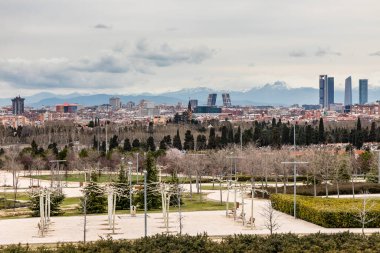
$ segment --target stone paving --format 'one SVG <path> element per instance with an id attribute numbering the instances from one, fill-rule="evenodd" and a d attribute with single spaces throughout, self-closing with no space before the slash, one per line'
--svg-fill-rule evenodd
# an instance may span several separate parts
<path id="1" fill-rule="evenodd" d="M 39 218 L 8 219 L 0 221 L 0 244 L 29 243 L 39 243 L 72 242 L 83 241 L 84 216 L 72 216 L 70 217 L 52 217 L 48 230 L 43 237 L 38 233 L 38 226 Z M 265 226 L 266 220 L 263 215 L 265 206 L 268 204 L 268 200 L 254 199 L 253 204 L 254 210 L 255 226 L 252 230 L 249 225 L 243 226 L 242 222 L 239 218 L 235 221 L 231 214 L 226 218 L 226 211 L 183 212 L 183 224 L 182 233 L 193 235 L 206 232 L 209 236 L 224 236 L 234 234 L 268 234 L 269 230 Z M 110 236 L 116 239 L 124 238 L 131 239 L 138 238 L 144 236 L 144 214 L 138 214 L 135 218 L 127 214 L 116 215 L 115 224 L 115 233 L 113 233 L 108 224 L 107 215 L 91 215 L 87 216 L 87 228 L 86 237 L 88 241 L 100 239 L 98 238 Z M 305 221 L 296 219 L 289 215 L 275 211 L 279 226 L 277 233 L 293 233 L 302 234 L 322 232 L 327 233 L 334 233 L 348 230 L 348 229 L 327 229 Z M 148 235 L 152 235 L 166 232 L 161 213 L 148 213 Z M 169 233 L 179 234 L 179 217 L 178 212 L 171 212 Z M 210 191 L 202 191 L 207 194 L 208 198 L 216 201 L 220 201 L 220 190 Z M 243 201 L 247 221 L 250 217 L 251 203 L 251 199 L 247 198 Z M 74 196 L 80 196 L 80 188 L 66 188 Z M 237 190 L 237 200 L 240 204 L 237 214 L 241 213 L 242 207 L 241 194 Z M 380 229 L 366 229 L 367 233 L 380 232 Z M 227 199 L 227 191 L 222 191 L 223 202 Z M 230 191 L 230 201 L 234 200 L 233 191 Z M 349 229 L 350 231 L 360 233 L 361 229 Z M 187 188 L 190 186 L 186 185 L 183 187 Z M 22 184 L 28 184 L 23 181 Z"/>

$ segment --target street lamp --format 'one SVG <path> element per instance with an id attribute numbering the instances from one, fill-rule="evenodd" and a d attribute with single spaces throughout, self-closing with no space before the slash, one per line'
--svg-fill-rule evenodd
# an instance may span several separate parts
<path id="1" fill-rule="evenodd" d="M 144 175 L 144 234 L 146 238 L 147 236 L 147 171 L 145 170 L 143 171 Z"/>
<path id="2" fill-rule="evenodd" d="M 293 164 L 294 166 L 293 168 L 294 172 L 293 170 L 294 179 L 293 177 L 294 183 L 294 217 L 296 220 L 296 173 L 297 175 L 296 170 L 297 170 L 296 167 L 297 164 L 308 164 L 308 162 L 296 161 L 292 161 L 294 162 L 282 162 L 282 164 Z"/>
<path id="3" fill-rule="evenodd" d="M 133 216 L 132 205 L 132 178 L 131 167 L 133 163 L 130 161 L 128 162 L 129 176 L 129 192 L 130 208 L 130 212 L 131 216 Z"/>

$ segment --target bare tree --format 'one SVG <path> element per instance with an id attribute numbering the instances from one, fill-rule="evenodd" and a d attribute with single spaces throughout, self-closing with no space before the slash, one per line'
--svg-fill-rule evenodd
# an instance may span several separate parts
<path id="1" fill-rule="evenodd" d="M 368 223 L 372 222 L 375 218 L 376 217 L 371 217 L 369 214 L 372 209 L 374 208 L 375 204 L 375 202 L 367 197 L 368 193 L 369 192 L 366 192 L 364 198 L 360 201 L 358 206 L 354 206 L 353 209 L 356 214 L 355 215 L 355 219 L 361 224 L 362 232 L 363 236 L 365 233 L 365 227 Z"/>
<path id="2" fill-rule="evenodd" d="M 277 230 L 280 228 L 280 225 L 278 221 L 278 214 L 276 214 L 276 212 L 271 203 L 271 201 L 267 201 L 269 202 L 266 202 L 264 207 L 263 208 L 261 213 L 260 213 L 264 219 L 264 226 L 269 230 L 271 235 Z"/>

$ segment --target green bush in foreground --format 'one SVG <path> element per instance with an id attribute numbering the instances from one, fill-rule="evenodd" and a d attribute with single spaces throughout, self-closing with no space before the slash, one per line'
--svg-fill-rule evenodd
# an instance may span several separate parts
<path id="1" fill-rule="evenodd" d="M 346 199 L 326 198 L 302 196 L 297 196 L 297 208 L 296 213 L 298 218 L 302 219 L 327 228 L 361 228 L 362 224 L 359 220 L 359 210 L 363 210 L 363 201 L 360 199 Z M 273 208 L 279 211 L 292 215 L 293 213 L 293 195 L 281 194 L 272 194 L 271 199 Z M 367 211 L 366 216 L 366 220 L 369 221 L 364 227 L 369 227 L 376 228 L 380 227 L 380 200 L 368 200 L 366 208 Z"/>
<path id="2" fill-rule="evenodd" d="M 344 232 L 336 234 L 312 234 L 304 236 L 299 236 L 292 234 L 275 234 L 270 236 L 248 235 L 239 235 L 229 236 L 219 240 L 212 240 L 206 235 L 189 236 L 189 235 L 178 236 L 172 235 L 157 235 L 132 241 L 120 240 L 102 239 L 98 241 L 85 244 L 60 244 L 53 248 L 42 247 L 38 248 L 17 245 L 4 247 L 0 247 L 0 252 L 15 252 L 22 253 L 43 252 L 47 253 L 52 252 L 63 253 L 69 252 L 73 253 L 78 252 L 86 253 L 99 252 L 105 253 L 150 252 L 160 253 L 161 252 L 203 252 L 207 253 L 238 252 L 255 252 L 259 253 L 284 252 L 300 253 L 303 252 L 346 252 L 350 253 L 357 252 L 378 252 L 380 247 L 380 234 L 375 234 L 366 236 Z"/>

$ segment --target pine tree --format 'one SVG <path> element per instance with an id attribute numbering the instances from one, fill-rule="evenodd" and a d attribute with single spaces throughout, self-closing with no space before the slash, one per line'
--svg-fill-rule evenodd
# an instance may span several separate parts
<path id="1" fill-rule="evenodd" d="M 179 129 L 177 129 L 177 132 L 173 139 L 173 147 L 179 149 L 177 150 L 182 150 L 182 144 L 181 139 L 179 133 Z"/>
<path id="2" fill-rule="evenodd" d="M 50 194 L 50 215 L 53 216 L 57 216 L 63 214 L 63 213 L 60 207 L 65 198 L 64 194 L 58 190 L 56 189 L 57 190 L 53 190 Z M 36 217 L 40 216 L 40 196 L 37 192 L 33 192 L 29 194 L 29 199 L 30 197 L 31 204 L 29 208 L 33 211 L 32 216 Z"/>
<path id="3" fill-rule="evenodd" d="M 106 210 L 107 197 L 105 195 L 104 189 L 95 182 L 94 181 L 90 181 L 86 187 L 84 189 L 84 197 L 81 198 L 81 208 L 83 212 L 84 208 L 84 198 L 86 198 L 86 212 L 90 214 L 91 213 L 104 213 Z"/>
<path id="4" fill-rule="evenodd" d="M 241 127 L 239 126 L 237 130 L 237 131 L 234 136 L 234 140 L 235 144 L 240 144 L 241 139 L 240 141 L 241 129 Z"/>
<path id="5" fill-rule="evenodd" d="M 228 129 L 228 143 L 234 143 L 233 129 L 234 128 L 230 127 Z"/>
<path id="6" fill-rule="evenodd" d="M 130 191 L 129 186 L 128 179 L 126 175 L 126 173 L 123 167 L 122 167 L 119 172 L 118 179 L 113 185 L 118 193 L 118 195 L 116 201 L 116 209 L 119 210 L 129 210 L 130 207 L 129 196 Z"/>

